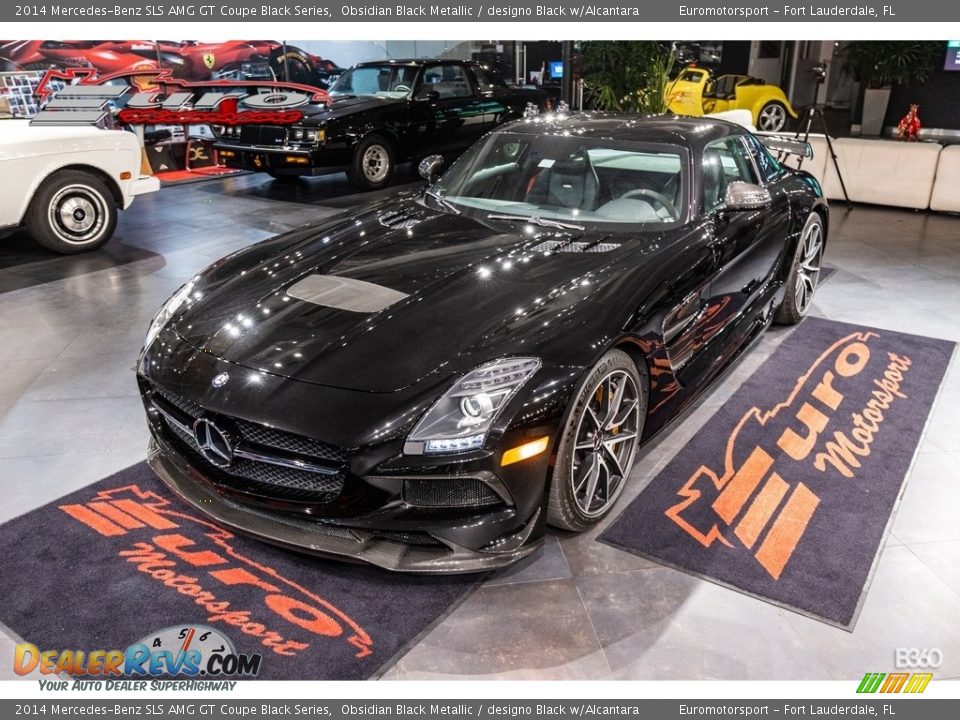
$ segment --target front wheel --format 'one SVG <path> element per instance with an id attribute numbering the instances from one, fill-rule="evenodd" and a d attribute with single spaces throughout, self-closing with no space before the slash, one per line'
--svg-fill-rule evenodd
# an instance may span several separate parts
<path id="1" fill-rule="evenodd" d="M 564 530 L 581 531 L 590 528 L 610 512 L 623 490 L 637 451 L 647 411 L 648 387 L 646 380 L 630 357 L 622 351 L 611 350 L 593 367 L 575 395 L 561 437 L 547 505 L 547 522 Z"/>
<path id="2" fill-rule="evenodd" d="M 779 132 L 785 127 L 787 119 L 787 114 L 786 107 L 781 103 L 777 101 L 769 101 L 760 109 L 757 119 L 757 126 L 758 130 L 766 132 Z"/>
<path id="3" fill-rule="evenodd" d="M 806 314 L 811 306 L 814 294 L 818 285 L 824 248 L 824 238 L 823 222 L 818 212 L 812 211 L 804 226 L 793 258 L 789 275 L 787 280 L 784 300 L 777 309 L 775 319 L 778 324 L 791 325 L 798 323 Z"/>
<path id="4" fill-rule="evenodd" d="M 364 138 L 355 148 L 348 174 L 350 181 L 361 190 L 376 190 L 388 185 L 394 169 L 395 156 L 392 146 L 389 141 L 379 135 L 373 134 Z"/>
<path id="5" fill-rule="evenodd" d="M 73 254 L 98 248 L 107 242 L 113 234 L 117 220 L 117 207 L 111 192 L 103 181 L 91 173 L 78 170 L 65 170 L 56 173 L 43 182 L 32 200 L 26 215 L 25 222 L 28 230 L 36 242 L 46 249 L 63 254 Z"/>

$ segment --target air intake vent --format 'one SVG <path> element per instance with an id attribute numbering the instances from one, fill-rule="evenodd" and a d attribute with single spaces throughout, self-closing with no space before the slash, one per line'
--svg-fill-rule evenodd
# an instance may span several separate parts
<path id="1" fill-rule="evenodd" d="M 425 508 L 468 508 L 488 506 L 503 502 L 501 497 L 485 483 L 476 478 L 440 478 L 438 479 L 409 479 L 404 482 L 403 493 L 403 500 L 413 506 Z"/>

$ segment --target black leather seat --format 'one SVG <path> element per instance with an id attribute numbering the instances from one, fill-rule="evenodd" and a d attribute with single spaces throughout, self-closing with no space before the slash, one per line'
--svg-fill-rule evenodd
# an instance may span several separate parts
<path id="1" fill-rule="evenodd" d="M 556 161 L 550 168 L 542 168 L 532 189 L 527 198 L 528 202 L 550 206 L 592 210 L 596 208 L 599 191 L 599 182 L 595 169 L 585 152 L 573 157 Z"/>

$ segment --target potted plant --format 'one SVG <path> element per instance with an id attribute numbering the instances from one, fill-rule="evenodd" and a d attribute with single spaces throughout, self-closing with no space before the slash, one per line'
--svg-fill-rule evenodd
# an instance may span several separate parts
<path id="1" fill-rule="evenodd" d="M 847 44 L 843 50 L 848 66 L 855 80 L 864 88 L 862 110 L 861 133 L 866 136 L 879 136 L 882 132 L 892 84 L 907 85 L 913 82 L 921 83 L 929 76 L 942 51 L 942 43 L 926 41 L 854 41 Z"/>
<path id="2" fill-rule="evenodd" d="M 669 47 L 654 41 L 584 41 L 581 45 L 581 64 L 587 106 L 596 110 L 660 114 L 667 112 L 668 101 L 667 90 L 670 72 L 674 63 L 674 55 Z"/>

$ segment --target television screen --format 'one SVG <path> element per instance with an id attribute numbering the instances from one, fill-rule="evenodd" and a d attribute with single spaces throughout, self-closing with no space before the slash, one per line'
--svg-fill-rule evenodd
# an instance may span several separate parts
<path id="1" fill-rule="evenodd" d="M 549 71 L 550 77 L 554 79 L 563 77 L 563 61 L 549 61 Z"/>
<path id="2" fill-rule="evenodd" d="M 947 42 L 947 55 L 944 67 L 945 70 L 950 71 L 960 71 L 960 40 L 952 40 Z"/>

